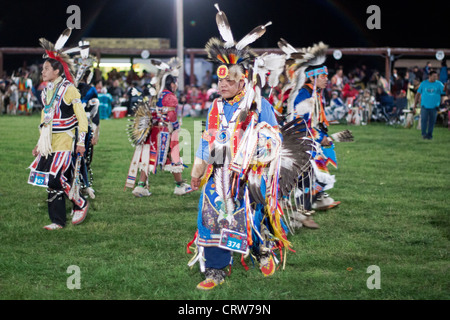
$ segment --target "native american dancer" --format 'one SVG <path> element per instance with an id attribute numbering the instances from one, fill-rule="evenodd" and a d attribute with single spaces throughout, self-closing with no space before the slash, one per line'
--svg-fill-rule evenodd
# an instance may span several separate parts
<path id="1" fill-rule="evenodd" d="M 209 60 L 221 65 L 217 69 L 220 98 L 215 99 L 209 108 L 206 124 L 191 174 L 191 185 L 195 191 L 202 187 L 199 205 L 197 231 L 195 237 L 188 245 L 187 249 L 190 254 L 190 246 L 195 243 L 196 249 L 195 255 L 187 265 L 192 266 L 199 261 L 201 272 L 205 273 L 206 279 L 197 285 L 198 289 L 209 290 L 224 282 L 226 274 L 223 269 L 231 264 L 233 251 L 241 255 L 241 262 L 246 266 L 244 259 L 250 254 L 259 264 L 260 269 L 264 276 L 269 276 L 274 273 L 277 260 L 274 256 L 274 250 L 279 249 L 282 258 L 291 245 L 287 239 L 288 228 L 285 223 L 283 213 L 278 201 L 281 194 L 288 194 L 296 185 L 298 176 L 309 164 L 312 143 L 301 130 L 306 128 L 306 123 L 300 119 L 295 119 L 280 129 L 273 108 L 268 101 L 262 98 L 261 92 L 266 83 L 271 87 L 276 86 L 284 65 L 284 56 L 273 54 L 264 54 L 258 58 L 248 46 L 264 34 L 268 24 L 257 27 L 238 42 L 235 42 L 225 14 L 217 6 L 216 22 L 224 42 L 216 38 L 210 39 L 206 46 Z M 306 152 L 293 152 L 298 149 L 300 144 Z"/>
<path id="2" fill-rule="evenodd" d="M 328 122 L 325 116 L 322 96 L 319 91 L 325 88 L 328 80 L 327 75 L 327 66 L 321 65 L 325 62 L 327 46 L 321 43 L 311 48 L 300 50 L 295 49 L 282 38 L 278 45 L 293 61 L 287 64 L 287 73 L 292 82 L 288 87 L 290 91 L 287 109 L 287 119 L 300 118 L 307 122 L 311 138 L 315 140 L 317 146 L 313 155 L 312 170 L 303 173 L 299 183 L 296 199 L 296 204 L 301 204 L 297 221 L 308 227 L 319 227 L 315 223 L 310 225 L 307 217 L 315 212 L 310 209 L 322 210 L 334 207 L 340 203 L 328 196 L 324 191 L 333 188 L 335 177 L 329 173 L 327 166 L 331 164 L 337 168 L 337 164 L 333 141 L 353 141 L 353 135 L 347 130 L 328 136 Z M 302 63 L 306 56 L 308 63 Z M 313 56 L 308 58 L 309 53 Z"/>
<path id="3" fill-rule="evenodd" d="M 79 171 L 81 158 L 85 151 L 85 139 L 88 128 L 87 117 L 80 99 L 80 94 L 74 84 L 73 66 L 68 53 L 82 50 L 84 48 L 75 48 L 63 51 L 63 47 L 71 33 L 71 29 L 66 29 L 54 44 L 43 38 L 39 41 L 45 52 L 44 58 L 48 58 L 44 64 L 42 74 L 43 80 L 49 83 L 43 91 L 41 97 L 43 105 L 40 128 L 40 137 L 36 146 L 33 150 L 33 155 L 37 157 L 30 166 L 31 170 L 28 183 L 47 188 L 48 196 L 48 210 L 51 224 L 43 227 L 48 230 L 62 229 L 66 225 L 65 195 L 73 202 L 72 224 L 78 224 L 85 220 L 89 204 L 87 200 L 80 194 Z M 72 154 L 74 146 L 76 128 L 78 128 L 78 134 L 75 152 L 77 156 L 74 162 Z M 72 162 L 76 163 L 75 168 Z"/>
<path id="4" fill-rule="evenodd" d="M 93 65 L 96 61 L 95 57 L 89 55 L 89 48 L 81 51 L 79 56 L 74 57 L 74 60 L 76 68 L 76 80 L 81 96 L 81 101 L 84 107 L 88 120 L 88 130 L 85 141 L 86 145 L 85 144 L 86 151 L 81 161 L 81 172 L 82 192 L 89 195 L 90 198 L 95 198 L 95 192 L 93 188 L 93 182 L 92 163 L 94 147 L 98 142 L 100 131 L 99 101 L 95 87 L 90 84 L 93 76 Z M 89 46 L 89 42 L 80 42 L 79 45 Z"/>
<path id="5" fill-rule="evenodd" d="M 299 49 L 295 49 L 282 38 L 278 43 L 278 45 L 285 55 L 285 64 L 284 69 L 279 77 L 279 81 L 277 93 L 278 97 L 274 100 L 278 102 L 274 106 L 277 114 L 277 118 L 280 125 L 298 118 L 293 116 L 293 104 L 295 96 L 291 93 L 298 92 L 305 80 L 304 72 L 308 67 L 323 63 L 326 57 L 326 52 L 327 46 L 322 43 L 316 44 L 311 47 Z M 310 228 L 319 228 L 318 224 L 313 220 L 311 214 L 314 212 L 305 210 L 298 200 L 301 192 L 297 187 L 295 193 L 285 194 L 281 200 L 285 214 L 289 216 L 289 224 L 291 232 L 295 229 L 304 226 Z M 303 170 L 299 182 L 305 183 L 303 176 L 308 177 L 312 170 L 312 166 L 308 166 L 308 170 Z M 305 122 L 309 125 L 303 129 L 308 137 L 312 138 L 312 133 L 310 123 Z M 315 141 L 314 150 L 320 149 L 320 144 Z M 310 187 L 302 185 L 302 189 Z M 312 150 L 312 155 L 316 152 Z"/>
<path id="6" fill-rule="evenodd" d="M 148 179 L 149 173 L 156 174 L 158 167 L 173 174 L 176 186 L 173 194 L 180 195 L 192 192 L 192 188 L 182 178 L 182 173 L 185 167 L 180 156 L 179 145 L 179 131 L 180 127 L 177 118 L 178 101 L 176 95 L 178 70 L 180 66 L 177 59 L 173 58 L 167 63 L 154 59 L 150 60 L 159 70 L 151 82 L 150 95 L 140 100 L 135 108 L 135 116 L 128 128 L 129 136 L 135 150 L 127 177 L 125 188 L 134 188 L 132 192 L 136 197 L 148 196 L 152 195 L 148 188 Z M 135 183 L 138 171 L 140 171 L 139 181 L 135 188 Z"/>
<path id="7" fill-rule="evenodd" d="M 320 150 L 315 155 L 313 165 L 314 180 L 310 181 L 311 175 L 304 177 L 303 185 L 311 185 L 308 193 L 307 189 L 303 189 L 305 194 L 303 205 L 305 210 L 315 209 L 319 210 L 332 208 L 338 205 L 340 201 L 335 201 L 323 191 L 333 188 L 335 181 L 335 176 L 330 174 L 327 166 L 330 164 L 337 168 L 337 163 L 334 148 L 334 144 L 328 134 L 328 128 L 329 124 L 325 116 L 323 105 L 323 97 L 319 91 L 325 88 L 328 81 L 328 74 L 326 65 L 318 68 L 314 67 L 306 71 L 307 77 L 307 81 L 299 91 L 294 102 L 294 117 L 301 117 L 306 120 L 309 124 L 312 136 L 321 146 Z"/>

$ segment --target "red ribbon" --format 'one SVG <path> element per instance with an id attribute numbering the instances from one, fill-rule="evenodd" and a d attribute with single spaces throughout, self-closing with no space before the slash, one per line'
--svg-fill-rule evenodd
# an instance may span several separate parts
<path id="1" fill-rule="evenodd" d="M 46 52 L 49 58 L 59 61 L 63 66 L 66 78 L 72 83 L 74 83 L 73 79 L 68 66 L 67 64 L 56 52 L 52 51 L 46 50 Z"/>
<path id="2" fill-rule="evenodd" d="M 195 234 L 193 239 L 188 243 L 187 248 L 187 252 L 188 254 L 192 254 L 191 250 L 189 248 L 194 242 L 198 235 L 198 229 Z"/>
<path id="3" fill-rule="evenodd" d="M 244 254 L 242 254 L 241 257 L 241 263 L 246 271 L 250 270 L 249 269 L 249 268 L 245 262 L 244 259 Z"/>

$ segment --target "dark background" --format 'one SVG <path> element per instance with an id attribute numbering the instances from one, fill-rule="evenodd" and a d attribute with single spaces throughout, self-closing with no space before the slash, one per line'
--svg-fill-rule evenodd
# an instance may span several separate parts
<path id="1" fill-rule="evenodd" d="M 268 27 L 266 34 L 251 46 L 257 48 L 275 48 L 279 38 L 283 38 L 296 47 L 303 47 L 322 41 L 333 47 L 395 47 L 418 48 L 450 48 L 448 12 L 448 1 L 428 0 L 424 2 L 411 1 L 317 0 L 184 0 L 184 47 L 189 48 L 203 48 L 208 39 L 213 36 L 219 36 L 215 20 L 216 9 L 213 4 L 217 2 L 227 16 L 236 41 L 240 39 L 258 25 L 272 21 L 272 25 Z M 66 27 L 66 22 L 70 15 L 66 12 L 68 5 L 78 5 L 81 10 L 81 30 L 74 29 L 66 47 L 74 46 L 83 37 L 148 37 L 171 38 L 171 48 L 176 48 L 176 25 L 175 0 L 148 0 L 32 1 L 19 1 L 2 0 L 0 11 L 0 47 L 39 47 L 38 38 L 44 37 L 53 42 Z M 370 15 L 366 12 L 368 5 L 378 5 L 381 10 L 381 30 L 369 30 L 365 24 Z M 15 57 L 4 56 L 5 68 L 14 67 L 28 57 Z"/>

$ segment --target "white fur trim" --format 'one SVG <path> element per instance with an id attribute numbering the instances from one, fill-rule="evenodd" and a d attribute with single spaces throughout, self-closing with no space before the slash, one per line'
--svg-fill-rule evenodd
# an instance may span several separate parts
<path id="1" fill-rule="evenodd" d="M 38 142 L 38 150 L 42 156 L 47 157 L 52 153 L 52 127 L 51 123 L 47 125 L 44 125 L 41 129 L 40 136 Z"/>
<path id="2" fill-rule="evenodd" d="M 182 165 L 175 165 L 177 166 L 171 165 L 165 165 L 164 167 L 164 171 L 167 171 L 173 173 L 179 173 L 183 172 L 184 166 Z"/>

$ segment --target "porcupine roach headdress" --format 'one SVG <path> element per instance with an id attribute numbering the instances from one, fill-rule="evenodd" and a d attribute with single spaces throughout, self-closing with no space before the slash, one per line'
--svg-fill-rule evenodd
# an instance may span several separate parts
<path id="1" fill-rule="evenodd" d="M 88 78 L 85 82 L 89 84 L 91 82 L 93 75 L 93 70 L 91 70 L 96 62 L 97 64 L 97 58 L 94 56 L 89 54 L 89 42 L 85 41 L 79 41 L 79 48 L 83 48 L 80 51 L 80 55 L 73 56 L 73 60 L 75 71 L 75 82 L 79 82 L 85 75 L 87 71 L 90 71 Z"/>
<path id="2" fill-rule="evenodd" d="M 71 28 L 67 28 L 59 37 L 55 44 L 51 43 L 51 42 L 44 38 L 39 39 L 40 44 L 45 50 L 44 58 L 48 58 L 53 59 L 59 61 L 63 65 L 64 71 L 66 77 L 70 82 L 74 83 L 74 68 L 73 63 L 68 53 L 80 52 L 84 49 L 90 47 L 83 44 L 79 47 L 69 49 L 63 51 L 63 48 L 71 34 Z"/>
<path id="3" fill-rule="evenodd" d="M 227 18 L 224 12 L 220 10 L 218 4 L 214 4 L 218 11 L 216 15 L 216 22 L 221 36 L 224 42 L 217 38 L 211 38 L 207 43 L 205 47 L 209 60 L 220 65 L 217 71 L 218 78 L 224 78 L 229 75 L 233 78 L 238 75 L 244 74 L 244 69 L 248 69 L 249 64 L 255 59 L 256 55 L 248 45 L 252 43 L 262 36 L 266 31 L 266 27 L 272 23 L 268 22 L 266 25 L 262 25 L 255 28 L 237 43 L 235 41 Z"/>

